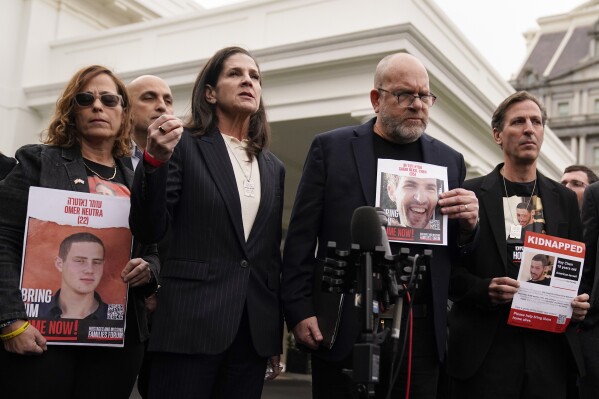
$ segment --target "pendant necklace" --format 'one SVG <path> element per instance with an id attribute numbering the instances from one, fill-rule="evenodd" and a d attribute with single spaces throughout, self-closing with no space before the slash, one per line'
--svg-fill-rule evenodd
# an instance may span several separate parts
<path id="1" fill-rule="evenodd" d="M 246 174 L 242 165 L 235 153 L 227 141 L 229 139 L 224 139 L 225 143 L 236 161 L 244 177 L 243 185 L 244 191 L 244 196 L 249 197 L 255 197 L 255 184 L 251 180 L 253 168 L 253 162 L 249 160 L 250 166 L 250 171 L 249 176 Z"/>

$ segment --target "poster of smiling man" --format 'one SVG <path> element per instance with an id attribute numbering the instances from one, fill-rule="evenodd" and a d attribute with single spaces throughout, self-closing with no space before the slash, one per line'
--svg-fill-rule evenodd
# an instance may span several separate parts
<path id="1" fill-rule="evenodd" d="M 415 162 L 384 159 L 378 159 L 376 205 L 384 210 L 387 217 L 387 235 L 390 241 L 427 244 L 447 245 L 447 216 L 441 214 L 438 205 L 439 194 L 443 192 L 448 185 L 447 171 L 445 167 Z"/>

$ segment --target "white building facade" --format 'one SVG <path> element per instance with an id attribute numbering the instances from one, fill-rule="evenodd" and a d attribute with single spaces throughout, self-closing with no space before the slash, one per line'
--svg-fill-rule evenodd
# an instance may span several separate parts
<path id="1" fill-rule="evenodd" d="M 593 0 L 584 3 L 567 13 L 545 17 L 538 20 L 540 28 L 526 33 L 528 52 L 526 59 L 512 83 L 517 88 L 529 91 L 539 97 L 547 107 L 549 125 L 553 131 L 569 148 L 575 159 L 574 163 L 583 164 L 599 173 L 599 0 Z"/>
<path id="2" fill-rule="evenodd" d="M 6 0 L 2 14 L 4 62 L 0 66 L 0 117 L 4 122 L 0 151 L 11 156 L 20 145 L 39 142 L 40 133 L 45 129 L 63 87 L 75 71 L 85 65 L 100 64 L 110 67 L 126 82 L 141 74 L 155 74 L 166 80 L 173 90 L 176 114 L 184 118 L 188 112 L 193 82 L 206 60 L 217 50 L 225 46 L 236 45 L 249 49 L 257 58 L 263 72 L 263 95 L 273 132 L 271 149 L 287 166 L 284 220 L 287 224 L 308 146 L 315 134 L 340 126 L 359 124 L 373 116 L 369 96 L 376 64 L 385 55 L 400 51 L 409 52 L 422 60 L 429 71 L 432 92 L 439 98 L 431 112 L 427 132 L 464 154 L 470 177 L 488 173 L 502 159 L 501 152 L 492 140 L 490 120 L 496 105 L 514 91 L 476 50 L 432 0 L 252 0 L 223 8 L 204 10 L 185 0 Z M 574 156 L 548 128 L 539 164 L 542 173 L 558 179 L 564 167 L 574 162 Z"/>

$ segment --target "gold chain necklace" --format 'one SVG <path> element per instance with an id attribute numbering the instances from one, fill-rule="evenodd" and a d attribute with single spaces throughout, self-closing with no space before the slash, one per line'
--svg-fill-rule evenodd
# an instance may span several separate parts
<path id="1" fill-rule="evenodd" d="M 102 176 L 91 168 L 92 167 L 89 167 L 85 161 L 85 159 L 83 159 L 84 166 L 95 175 L 101 179 L 104 180 L 108 181 L 113 180 L 116 176 L 117 170 L 116 163 L 114 163 L 112 167 L 114 167 L 114 172 L 112 176 L 108 178 Z"/>

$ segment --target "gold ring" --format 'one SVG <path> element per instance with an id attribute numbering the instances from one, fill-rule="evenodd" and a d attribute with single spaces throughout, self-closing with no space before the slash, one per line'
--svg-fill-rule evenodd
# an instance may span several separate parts
<path id="1" fill-rule="evenodd" d="M 161 124 L 158 128 L 158 129 L 161 133 L 166 134 L 166 130 L 164 129 L 162 125 Z"/>

